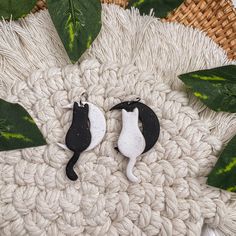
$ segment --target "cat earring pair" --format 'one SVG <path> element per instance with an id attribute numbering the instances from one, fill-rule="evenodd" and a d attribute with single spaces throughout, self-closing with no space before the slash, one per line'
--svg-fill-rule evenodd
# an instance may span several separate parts
<path id="1" fill-rule="evenodd" d="M 159 136 L 160 130 L 159 120 L 153 110 L 139 101 L 125 102 L 121 103 L 113 107 L 111 110 L 122 110 L 122 129 L 118 141 L 118 149 L 120 153 L 129 158 L 129 162 L 126 171 L 128 179 L 133 182 L 138 182 L 138 178 L 133 173 L 133 168 L 136 162 L 137 157 L 151 149 L 155 144 Z M 106 122 L 103 114 L 100 109 L 91 103 L 85 102 L 79 104 L 75 102 L 74 104 L 65 108 L 73 108 L 73 118 L 71 126 L 68 131 L 66 137 L 66 145 L 57 144 L 63 148 L 68 148 L 75 153 L 68 163 L 66 169 L 66 173 L 69 179 L 74 180 L 78 178 L 73 168 L 82 152 L 91 150 L 101 142 L 105 134 L 106 128 Z M 139 127 L 139 120 L 142 124 L 142 132 Z"/>

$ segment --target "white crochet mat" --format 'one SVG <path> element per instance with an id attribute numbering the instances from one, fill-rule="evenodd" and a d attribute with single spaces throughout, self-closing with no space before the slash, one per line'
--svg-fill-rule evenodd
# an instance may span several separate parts
<path id="1" fill-rule="evenodd" d="M 200 235 L 204 222 L 226 235 L 236 235 L 236 223 L 235 206 L 231 194 L 205 185 L 206 177 L 214 165 L 222 145 L 230 139 L 236 131 L 236 116 L 212 112 L 185 92 L 185 88 L 178 79 L 176 75 L 189 71 L 229 64 L 225 53 L 201 32 L 176 24 L 163 23 L 150 16 L 141 17 L 138 12 L 125 10 L 115 6 L 103 6 L 103 29 L 92 48 L 81 60 L 81 64 L 66 66 L 68 59 L 58 40 L 48 15 L 47 11 L 29 17 L 23 22 L 0 25 L 0 51 L 3 81 L 1 96 L 9 101 L 21 103 L 33 117 L 47 140 L 48 146 L 0 153 L 0 235 L 83 235 L 120 236 L 159 235 L 163 236 L 182 235 L 193 236 Z M 125 174 L 127 159 L 114 151 L 121 128 L 121 113 L 116 111 L 110 113 L 109 109 L 116 104 L 137 97 L 153 109 L 159 118 L 161 127 L 160 138 L 153 149 L 139 158 L 134 172 L 141 180 L 141 184 L 133 184 L 128 181 Z M 93 103 L 103 110 L 107 121 L 107 132 L 102 144 L 90 152 L 82 154 L 75 168 L 79 178 L 76 182 L 69 181 L 65 175 L 65 165 L 72 156 L 72 152 L 61 150 L 55 142 L 63 142 L 71 121 L 71 111 L 65 110 L 61 107 L 77 100 L 86 91 L 88 95 L 88 101 Z M 49 25 L 46 30 L 42 25 Z"/>

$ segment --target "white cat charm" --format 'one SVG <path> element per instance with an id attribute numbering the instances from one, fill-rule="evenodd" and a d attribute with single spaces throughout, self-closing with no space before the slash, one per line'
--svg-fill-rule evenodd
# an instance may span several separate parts
<path id="1" fill-rule="evenodd" d="M 125 156 L 129 158 L 129 162 L 126 171 L 128 179 L 133 182 L 139 182 L 138 178 L 133 174 L 133 168 L 135 165 L 137 157 L 141 155 L 144 151 L 146 146 L 144 137 L 140 130 L 138 125 L 139 117 L 139 112 L 137 108 L 136 108 L 131 112 L 127 112 L 126 110 L 122 109 L 122 128 L 118 141 L 118 148 L 121 153 Z"/>

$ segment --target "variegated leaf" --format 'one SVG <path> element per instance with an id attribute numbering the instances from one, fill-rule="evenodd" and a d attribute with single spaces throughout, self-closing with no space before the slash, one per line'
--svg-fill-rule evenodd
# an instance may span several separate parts
<path id="1" fill-rule="evenodd" d="M 47 144 L 43 137 L 40 131 L 31 117 L 22 107 L 18 104 L 9 103 L 1 99 L 0 100 L 0 151 L 4 151 L 18 149 L 33 147 L 44 145 Z"/>
<path id="2" fill-rule="evenodd" d="M 36 4 L 36 0 L 1 0 L 0 3 L 0 17 L 4 17 L 3 18 L 8 20 L 9 19 L 12 17 L 12 19 L 17 19 L 23 17 L 29 13 L 33 8 Z"/>
<path id="3" fill-rule="evenodd" d="M 130 0 L 129 3 L 129 7 L 135 7 L 139 9 L 141 13 L 149 14 L 150 10 L 153 9 L 154 11 L 155 16 L 160 17 L 160 18 L 164 17 L 170 12 L 179 6 L 183 1 L 184 0 Z"/>
<path id="4" fill-rule="evenodd" d="M 52 19 L 59 35 L 72 62 L 77 61 L 87 48 L 89 48 L 91 44 L 97 36 L 100 31 L 101 27 L 101 5 L 100 0 L 48 0 L 47 2 L 49 11 Z"/>
<path id="5" fill-rule="evenodd" d="M 228 144 L 220 156 L 214 168 L 208 177 L 207 184 L 212 186 L 226 190 L 233 192 L 236 192 L 236 135 Z"/>
<path id="6" fill-rule="evenodd" d="M 216 111 L 222 111 L 236 113 L 236 65 L 230 65 L 207 70 L 196 71 L 189 73 L 180 75 L 179 77 L 189 88 L 193 90 L 194 95 L 200 99 L 207 106 L 212 109 Z"/>

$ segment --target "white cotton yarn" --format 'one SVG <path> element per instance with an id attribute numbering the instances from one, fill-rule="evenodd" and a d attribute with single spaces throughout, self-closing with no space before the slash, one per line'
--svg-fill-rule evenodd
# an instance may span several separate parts
<path id="1" fill-rule="evenodd" d="M 233 0 L 233 4 L 236 9 L 236 0 Z"/>
<path id="2" fill-rule="evenodd" d="M 182 83 L 178 80 L 177 75 L 184 72 L 233 63 L 228 61 L 225 52 L 199 31 L 176 24 L 162 23 L 151 16 L 140 16 L 136 10 L 124 10 L 116 6 L 103 5 L 103 28 L 92 48 L 85 54 L 78 65 L 65 65 L 68 60 L 59 42 L 55 46 L 51 43 L 50 52 L 58 52 L 49 56 L 46 48 L 41 48 L 40 37 L 44 30 L 42 26 L 47 21 L 50 29 L 42 42 L 50 41 L 56 37 L 46 10 L 17 24 L 2 23 L 0 27 L 0 65 L 4 68 L 0 76 L 4 78 L 2 98 L 22 104 L 33 117 L 47 141 L 47 146 L 0 153 L 0 235 L 84 235 L 131 236 L 157 235 L 166 236 L 179 235 L 200 236 L 204 222 L 224 235 L 236 235 L 236 221 L 234 195 L 206 185 L 206 177 L 216 162 L 218 154 L 222 147 L 236 132 L 236 116 L 223 113 L 216 113 L 209 110 L 187 92 Z M 128 160 L 114 150 L 121 128 L 121 114 L 117 111 L 109 112 L 111 107 L 122 101 L 135 99 L 137 96 L 155 111 L 160 121 L 161 129 L 159 140 L 153 149 L 139 158 L 134 169 L 135 175 L 142 181 L 138 184 L 133 184 L 127 180 L 125 172 Z M 62 108 L 74 101 L 78 101 L 85 90 L 88 95 L 88 101 L 99 107 L 105 114 L 107 125 L 107 132 L 102 143 L 93 150 L 82 154 L 75 168 L 79 176 L 78 181 L 72 182 L 65 177 L 65 166 L 72 154 L 56 145 L 57 142 L 63 142 L 71 120 L 71 111 Z M 15 59 L 11 60 L 12 56 L 10 36 L 15 37 L 18 43 L 15 49 Z M 41 26 L 36 30 L 31 24 L 35 22 Z M 27 39 L 27 46 L 21 43 L 21 38 Z M 23 58 L 32 65 L 20 63 Z M 18 71 L 25 71 L 19 77 Z M 30 50 L 31 44 L 36 51 Z M 32 31 L 35 37 L 30 36 Z"/>

